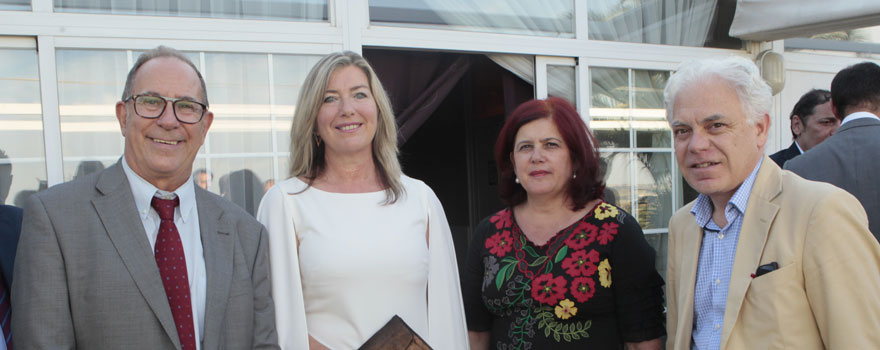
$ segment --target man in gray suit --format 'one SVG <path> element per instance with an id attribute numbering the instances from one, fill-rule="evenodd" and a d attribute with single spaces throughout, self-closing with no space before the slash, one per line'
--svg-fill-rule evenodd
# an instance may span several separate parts
<path id="1" fill-rule="evenodd" d="M 193 162 L 213 120 L 202 76 L 191 62 L 176 50 L 161 46 L 140 56 L 128 75 L 121 102 L 116 103 L 116 113 L 125 142 L 122 160 L 104 170 L 30 196 L 25 205 L 23 228 L 14 270 L 12 332 L 17 349 L 278 349 L 268 275 L 267 234 L 263 226 L 237 206 L 192 184 L 191 173 Z"/>
<path id="2" fill-rule="evenodd" d="M 870 232 L 880 240 L 880 188 L 877 184 L 877 175 L 880 170 L 880 94 L 880 66 L 870 62 L 864 62 L 846 68 L 839 72 L 832 81 L 831 90 L 832 111 L 837 118 L 842 120 L 839 128 L 836 133 L 810 151 L 785 163 L 785 169 L 790 170 L 807 179 L 831 183 L 853 194 L 861 203 L 868 215 Z"/>

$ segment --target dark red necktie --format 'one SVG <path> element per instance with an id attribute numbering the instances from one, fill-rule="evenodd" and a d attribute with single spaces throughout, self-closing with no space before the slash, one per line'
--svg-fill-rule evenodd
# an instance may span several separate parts
<path id="1" fill-rule="evenodd" d="M 11 310 L 10 293 L 7 291 L 3 281 L 0 281 L 0 328 L 2 328 L 1 340 L 5 343 L 8 350 L 12 350 L 11 323 Z"/>
<path id="2" fill-rule="evenodd" d="M 151 205 L 157 212 L 161 221 L 155 247 L 155 257 L 160 273 L 175 323 L 182 350 L 196 350 L 196 344 L 192 308 L 186 262 L 182 242 L 174 221 L 174 210 L 179 204 L 179 197 L 169 200 L 153 197 Z"/>

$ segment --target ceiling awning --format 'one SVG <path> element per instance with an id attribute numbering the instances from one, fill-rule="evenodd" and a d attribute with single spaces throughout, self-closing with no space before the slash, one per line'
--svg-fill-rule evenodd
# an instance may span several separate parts
<path id="1" fill-rule="evenodd" d="M 880 1 L 874 0 L 853 0 L 839 1 L 817 0 L 737 0 L 735 16 L 729 32 L 730 36 L 745 40 L 760 41 L 768 41 L 798 37 L 806 37 L 817 34 L 874 26 L 880 24 Z"/>

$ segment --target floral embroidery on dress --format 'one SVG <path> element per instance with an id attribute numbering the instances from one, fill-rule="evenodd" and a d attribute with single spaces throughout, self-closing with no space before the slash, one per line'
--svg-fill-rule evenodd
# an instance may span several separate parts
<path id="1" fill-rule="evenodd" d="M 513 246 L 511 243 L 512 239 L 510 231 L 502 231 L 494 235 L 487 239 L 485 245 L 487 249 L 490 249 L 490 253 L 494 254 L 500 257 L 504 257 L 508 252 L 512 250 Z"/>
<path id="2" fill-rule="evenodd" d="M 482 289 L 485 290 L 489 286 L 499 270 L 499 265 L 495 256 L 486 256 L 483 261 L 484 269 L 484 277 L 482 285 Z"/>
<path id="3" fill-rule="evenodd" d="M 617 234 L 618 229 L 619 225 L 610 221 L 609 223 L 603 223 L 601 231 L 599 232 L 598 239 L 599 243 L 603 245 L 607 245 L 612 239 L 613 241 L 613 236 Z"/>
<path id="4" fill-rule="evenodd" d="M 597 206 L 594 212 L 594 216 L 599 220 L 603 220 L 609 217 L 616 217 L 619 213 L 617 208 L 607 203 L 603 202 Z"/>
<path id="5" fill-rule="evenodd" d="M 578 250 L 562 261 L 562 267 L 565 268 L 567 273 L 573 277 L 588 276 L 594 275 L 597 269 L 596 263 L 599 261 L 599 253 L 593 249 L 588 253 L 584 250 Z"/>
<path id="6" fill-rule="evenodd" d="M 594 279 L 585 277 L 580 277 L 573 280 L 571 286 L 571 293 L 578 302 L 583 303 L 587 301 L 592 298 L 595 293 L 595 283 Z"/>
<path id="7" fill-rule="evenodd" d="M 565 295 L 567 282 L 563 276 L 554 277 L 553 275 L 548 273 L 537 277 L 532 283 L 532 290 L 531 294 L 533 299 L 537 301 L 548 305 L 552 305 L 556 304 L 558 300 L 562 299 Z"/>
<path id="8" fill-rule="evenodd" d="M 608 259 L 604 259 L 600 264 L 598 269 L 599 273 L 600 282 L 603 287 L 608 288 L 612 285 L 611 271 L 611 267 Z"/>
<path id="9" fill-rule="evenodd" d="M 598 231 L 598 227 L 590 223 L 584 222 L 580 222 L 575 229 L 575 233 L 565 240 L 566 245 L 572 249 L 581 249 L 595 241 Z"/>
<path id="10" fill-rule="evenodd" d="M 512 217 L 510 209 L 506 209 L 501 211 L 494 216 L 490 218 L 490 222 L 495 224 L 496 229 L 509 228 L 512 224 Z"/>
<path id="11" fill-rule="evenodd" d="M 574 303 L 568 299 L 563 299 L 555 308 L 555 313 L 557 317 L 564 320 L 568 319 L 573 316 L 577 314 L 577 308 Z"/>
<path id="12" fill-rule="evenodd" d="M 561 231 L 544 245 L 538 246 L 530 244 L 517 225 L 510 209 L 502 210 L 490 218 L 494 231 L 485 241 L 485 247 L 491 255 L 484 256 L 483 301 L 491 312 L 502 317 L 512 317 L 507 338 L 497 340 L 496 349 L 529 349 L 534 346 L 530 339 L 540 335 L 558 342 L 568 342 L 589 337 L 592 320 L 584 318 L 583 306 L 597 295 L 597 284 L 607 288 L 611 286 L 611 268 L 606 247 L 613 242 L 626 215 L 610 204 L 602 202 L 575 223 Z"/>

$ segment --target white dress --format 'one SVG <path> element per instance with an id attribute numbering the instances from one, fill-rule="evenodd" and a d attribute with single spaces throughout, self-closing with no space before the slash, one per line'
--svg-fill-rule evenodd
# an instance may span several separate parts
<path id="1" fill-rule="evenodd" d="M 279 343 L 283 349 L 308 349 L 308 335 L 333 349 L 356 349 L 396 314 L 436 349 L 467 349 L 467 336 L 456 263 L 450 230 L 440 202 L 430 188 L 420 181 L 402 175 L 405 192 L 393 205 L 382 205 L 385 199 L 385 191 L 365 193 L 332 193 L 309 187 L 299 179 L 292 178 L 276 184 L 263 198 L 257 216 L 269 231 L 270 269 Z M 425 242 L 428 231 L 430 242 Z"/>

